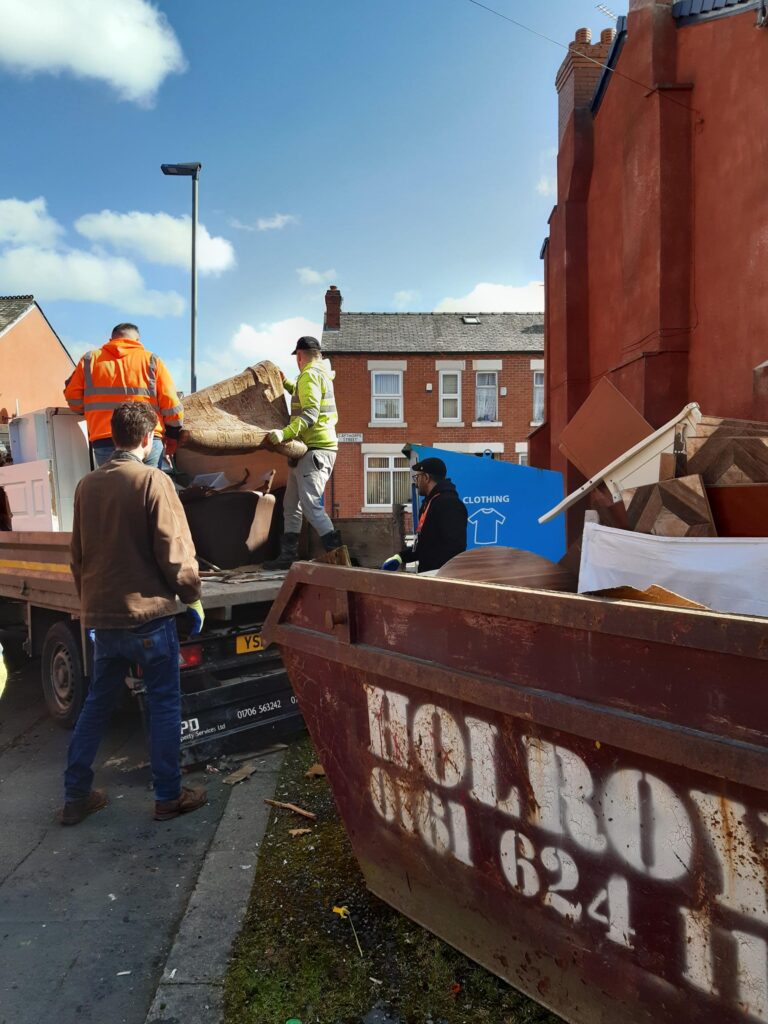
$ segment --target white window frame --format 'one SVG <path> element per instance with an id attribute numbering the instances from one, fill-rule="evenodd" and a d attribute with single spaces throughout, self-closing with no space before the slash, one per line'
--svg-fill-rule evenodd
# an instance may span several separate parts
<path id="1" fill-rule="evenodd" d="M 546 414 L 545 402 L 546 398 L 545 391 L 546 384 L 544 370 L 532 370 L 533 379 L 532 412 L 531 426 L 538 426 L 544 423 Z M 536 400 L 537 390 L 538 386 L 541 390 L 541 416 L 537 418 Z M 538 378 L 540 378 L 540 384 L 536 383 Z"/>
<path id="2" fill-rule="evenodd" d="M 441 369 L 439 372 L 439 392 L 438 425 L 462 425 L 462 371 L 459 369 Z M 445 417 L 443 414 L 443 403 L 444 399 L 457 401 L 457 415 L 454 417 Z M 444 379 L 448 376 L 456 377 L 457 383 L 457 393 L 444 394 Z"/>
<path id="3" fill-rule="evenodd" d="M 472 425 L 496 424 L 499 423 L 499 375 L 498 371 L 481 369 L 475 371 L 475 420 Z M 495 378 L 495 382 L 493 386 L 495 394 L 495 417 L 491 420 L 480 420 L 479 416 L 478 401 L 478 394 L 480 387 L 478 380 L 480 374 L 488 375 L 492 374 Z M 483 385 L 483 390 L 490 390 L 490 385 Z"/>
<path id="4" fill-rule="evenodd" d="M 404 459 L 405 457 L 400 449 L 394 448 L 387 451 L 376 451 L 363 453 L 363 502 L 362 511 L 373 511 L 378 512 L 391 510 L 393 506 L 393 500 L 384 504 L 368 504 L 367 500 L 368 492 L 368 472 L 388 474 L 390 478 L 390 488 L 392 497 L 394 500 L 394 472 L 406 472 L 410 479 L 410 464 L 403 467 L 395 467 L 394 462 L 396 458 Z M 370 458 L 377 459 L 386 458 L 390 461 L 388 469 L 375 467 L 369 470 L 369 462 Z"/>
<path id="5" fill-rule="evenodd" d="M 370 370 L 371 380 L 371 425 L 402 425 L 404 421 L 403 370 L 398 368 L 380 368 Z M 375 389 L 376 378 L 381 375 L 397 376 L 399 381 L 398 389 L 399 395 L 377 395 Z M 377 399 L 387 398 L 391 399 L 397 398 L 399 405 L 399 414 L 394 418 L 376 417 L 376 403 Z"/>

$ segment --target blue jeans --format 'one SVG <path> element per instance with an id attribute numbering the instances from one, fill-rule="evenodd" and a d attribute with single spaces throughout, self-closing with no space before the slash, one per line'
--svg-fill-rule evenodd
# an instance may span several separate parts
<path id="1" fill-rule="evenodd" d="M 156 801 L 177 800 L 181 790 L 180 753 L 181 731 L 181 704 L 179 674 L 179 644 L 174 617 L 161 617 L 131 629 L 95 629 L 94 667 L 89 691 L 70 743 L 65 780 L 66 801 L 87 797 L 91 790 L 94 776 L 92 764 L 131 665 L 139 665 L 142 669 L 150 722 L 150 757 Z"/>
<path id="2" fill-rule="evenodd" d="M 145 464 L 155 468 L 159 468 L 163 449 L 163 440 L 155 436 L 151 451 L 145 460 Z M 92 447 L 96 467 L 99 468 L 105 464 L 115 452 L 115 448 L 111 445 L 107 446 Z"/>

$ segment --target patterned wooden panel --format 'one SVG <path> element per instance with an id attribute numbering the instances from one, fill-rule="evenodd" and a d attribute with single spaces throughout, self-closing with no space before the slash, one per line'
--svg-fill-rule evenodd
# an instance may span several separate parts
<path id="1" fill-rule="evenodd" d="M 662 536 L 687 537 L 713 537 L 717 535 L 704 484 L 700 476 L 688 476 L 623 491 L 622 496 L 627 512 L 628 527 L 633 531 Z"/>
<path id="2" fill-rule="evenodd" d="M 708 438 L 696 437 L 686 439 L 687 464 L 688 474 L 701 475 L 706 486 L 718 486 L 768 482 L 768 436 L 728 436 L 717 433 Z"/>

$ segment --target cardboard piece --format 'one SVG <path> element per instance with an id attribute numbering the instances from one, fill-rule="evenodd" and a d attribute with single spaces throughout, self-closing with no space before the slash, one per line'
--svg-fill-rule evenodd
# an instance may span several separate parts
<path id="1" fill-rule="evenodd" d="M 624 586 L 611 588 L 590 592 L 588 596 L 595 597 L 603 597 L 615 600 L 622 600 L 659 605 L 665 605 L 703 610 L 708 610 L 707 606 L 691 600 L 657 585 L 653 585 L 642 591 L 630 586 Z"/>
<path id="2" fill-rule="evenodd" d="M 627 526 L 632 531 L 660 536 L 683 537 L 713 537 L 717 535 L 704 484 L 700 476 L 688 476 L 628 490 L 622 492 L 622 499 L 626 508 Z"/>
<path id="3" fill-rule="evenodd" d="M 559 449 L 580 471 L 585 477 L 590 478 L 641 441 L 653 434 L 653 428 L 629 401 L 607 378 L 603 376 L 562 432 L 559 441 Z"/>

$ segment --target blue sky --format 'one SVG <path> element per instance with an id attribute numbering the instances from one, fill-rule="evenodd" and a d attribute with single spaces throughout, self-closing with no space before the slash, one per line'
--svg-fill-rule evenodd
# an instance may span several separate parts
<path id="1" fill-rule="evenodd" d="M 429 310 L 475 306 L 514 309 L 541 309 L 539 249 L 552 205 L 557 122 L 554 77 L 565 52 L 462 0 L 254 0 L 213 4 L 199 0 L 66 0 L 0 0 L 0 107 L 6 144 L 0 179 L 0 294 L 34 292 L 57 331 L 76 354 L 102 343 L 116 320 L 138 321 L 145 343 L 169 362 L 181 389 L 188 389 L 189 290 L 188 253 L 190 180 L 162 177 L 160 162 L 201 160 L 200 237 L 198 376 L 202 386 L 266 357 L 290 367 L 290 340 L 321 323 L 326 284 L 339 285 L 347 311 Z M 581 25 L 599 31 L 614 24 L 590 0 L 488 0 L 491 6 L 566 44 Z"/>

